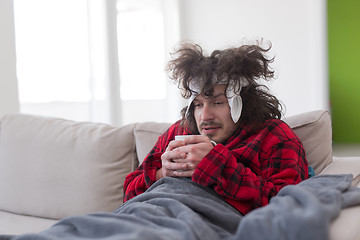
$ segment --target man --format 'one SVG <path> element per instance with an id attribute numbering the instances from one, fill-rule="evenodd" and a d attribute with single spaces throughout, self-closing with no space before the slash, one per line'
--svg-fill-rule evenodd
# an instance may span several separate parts
<path id="1" fill-rule="evenodd" d="M 183 90 L 183 96 L 189 99 L 189 105 L 182 110 L 182 119 L 171 126 L 159 139 L 140 167 L 126 177 L 124 203 L 112 213 L 101 213 L 65 218 L 52 227 L 38 234 L 28 234 L 16 237 L 16 240 L 29 239 L 168 239 L 259 239 L 256 237 L 248 238 L 250 229 L 245 222 L 250 222 L 258 229 L 259 219 L 243 217 L 255 208 L 267 205 L 271 197 L 275 196 L 283 186 L 298 183 L 308 177 L 308 167 L 303 147 L 299 139 L 289 127 L 281 120 L 280 103 L 276 98 L 267 92 L 267 88 L 256 82 L 261 78 L 268 79 L 274 77 L 268 66 L 271 61 L 264 56 L 270 48 L 264 49 L 257 45 L 248 45 L 214 52 L 209 56 L 204 55 L 199 45 L 185 44 L 177 52 L 177 57 L 169 63 L 168 68 L 172 77 Z M 174 140 L 176 135 L 192 135 L 184 140 Z M 272 220 L 265 215 L 262 221 Z"/>
<path id="2" fill-rule="evenodd" d="M 281 121 L 280 103 L 276 98 L 267 92 L 267 88 L 256 82 L 262 78 L 269 81 L 275 73 L 268 68 L 273 59 L 267 59 L 265 55 L 269 50 L 256 45 L 246 45 L 235 48 L 214 51 L 210 56 L 205 56 L 200 46 L 191 44 L 185 44 L 176 52 L 177 57 L 169 63 L 168 69 L 172 74 L 171 78 L 175 80 L 183 90 L 182 95 L 189 100 L 189 104 L 182 112 L 182 120 L 175 123 L 162 135 L 141 166 L 134 172 L 128 175 L 125 181 L 125 201 L 137 195 L 142 193 L 158 180 L 164 177 L 189 177 L 192 181 L 215 190 L 223 199 L 234 207 L 242 214 L 246 214 L 253 209 L 266 205 L 271 197 L 275 196 L 282 187 L 289 184 L 296 184 L 308 177 L 308 167 L 303 147 L 299 139 L 287 125 Z M 175 135 L 193 135 L 183 141 L 174 140 Z"/>

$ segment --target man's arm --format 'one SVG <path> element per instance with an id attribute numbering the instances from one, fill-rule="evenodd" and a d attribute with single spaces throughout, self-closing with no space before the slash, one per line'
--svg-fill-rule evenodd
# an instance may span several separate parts
<path id="1" fill-rule="evenodd" d="M 124 202 L 144 192 L 155 182 L 162 176 L 161 171 L 162 167 L 161 160 L 161 156 L 165 151 L 170 141 L 173 140 L 175 135 L 181 135 L 186 134 L 186 130 L 181 126 L 179 121 L 174 124 L 166 131 L 161 135 L 155 145 L 150 152 L 146 157 L 141 165 L 133 172 L 127 175 L 124 184 Z"/>
<path id="2" fill-rule="evenodd" d="M 204 139 L 211 146 L 199 148 L 203 151 L 200 154 L 198 147 L 196 151 L 200 156 L 196 156 L 197 161 L 192 157 L 193 153 L 185 153 L 183 147 L 191 149 L 193 147 L 189 145 L 186 146 L 187 142 L 179 141 L 172 141 L 175 134 L 175 128 L 171 128 L 161 136 L 140 167 L 126 177 L 124 185 L 125 190 L 124 197 L 124 202 L 135 196 L 144 192 L 156 181 L 163 177 L 190 177 L 196 168 L 201 159 L 213 148 L 213 146 L 208 138 L 203 136 L 196 136 L 195 139 Z M 189 162 L 189 156 L 191 156 L 191 160 Z M 166 145 L 166 149 L 164 152 L 163 150 Z"/>
<path id="3" fill-rule="evenodd" d="M 156 177 L 158 169 L 161 169 L 161 162 L 160 158 L 161 154 L 157 153 L 150 153 L 146 158 L 142 164 L 134 171 L 126 176 L 124 184 L 124 202 L 144 192 L 157 180 Z"/>

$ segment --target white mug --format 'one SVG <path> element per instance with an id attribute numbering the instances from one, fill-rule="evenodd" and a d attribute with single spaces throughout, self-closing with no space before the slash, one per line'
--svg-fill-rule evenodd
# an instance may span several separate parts
<path id="1" fill-rule="evenodd" d="M 179 140 L 184 141 L 185 139 L 186 138 L 192 136 L 197 136 L 195 135 L 176 135 L 175 138 L 175 140 Z M 216 147 L 217 143 L 215 141 L 211 140 L 210 140 L 214 147 L 215 145 Z"/>
<path id="2" fill-rule="evenodd" d="M 193 136 L 197 136 L 195 135 L 176 135 L 175 138 L 175 140 L 179 140 L 183 141 L 188 137 Z"/>

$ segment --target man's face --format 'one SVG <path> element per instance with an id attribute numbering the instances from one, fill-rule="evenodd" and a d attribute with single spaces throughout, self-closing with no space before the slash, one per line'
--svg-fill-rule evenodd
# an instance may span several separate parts
<path id="1" fill-rule="evenodd" d="M 223 143 L 230 138 L 236 130 L 238 126 L 236 123 L 234 123 L 231 117 L 230 108 L 225 93 L 226 85 L 215 85 L 213 93 L 211 96 L 205 96 L 202 94 L 196 97 L 193 102 L 194 110 L 194 115 L 199 133 L 202 135 L 208 136 L 210 139 L 218 143 Z"/>

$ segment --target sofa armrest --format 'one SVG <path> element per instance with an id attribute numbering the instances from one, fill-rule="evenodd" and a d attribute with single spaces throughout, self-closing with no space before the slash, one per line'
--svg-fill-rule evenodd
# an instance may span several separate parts
<path id="1" fill-rule="evenodd" d="M 360 157 L 333 157 L 333 161 L 322 171 L 321 170 L 320 174 L 352 174 L 353 176 L 352 186 L 360 186 Z"/>

